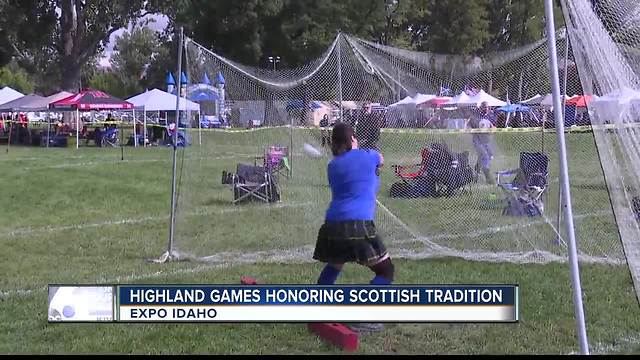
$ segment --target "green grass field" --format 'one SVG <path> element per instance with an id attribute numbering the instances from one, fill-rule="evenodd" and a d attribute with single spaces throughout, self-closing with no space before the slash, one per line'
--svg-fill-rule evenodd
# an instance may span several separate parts
<path id="1" fill-rule="evenodd" d="M 195 133 L 192 147 L 180 154 L 180 192 L 176 230 L 176 249 L 209 260 L 154 264 L 144 260 L 161 256 L 168 244 L 171 177 L 171 150 L 166 148 L 81 148 L 51 149 L 15 147 L 0 150 L 3 189 L 0 193 L 4 211 L 0 221 L 2 250 L 0 262 L 0 353 L 245 354 L 299 354 L 340 353 L 308 333 L 304 324 L 47 324 L 47 283 L 238 283 L 240 275 L 251 275 L 266 283 L 314 283 L 322 265 L 311 261 L 309 255 L 329 197 L 324 172 L 327 159 L 311 159 L 300 154 L 300 143 L 316 141 L 307 133 L 295 134 L 292 164 L 294 177 L 280 181 L 282 200 L 279 204 L 231 204 L 232 191 L 220 183 L 222 170 L 234 171 L 238 162 L 252 162 L 268 143 L 290 144 L 287 129 L 246 133 L 205 132 L 202 147 Z M 523 264 L 468 261 L 457 258 L 429 258 L 428 241 L 462 252 L 525 252 L 533 249 L 566 256 L 566 249 L 553 243 L 556 234 L 545 221 L 500 216 L 500 207 L 486 200 L 494 188 L 476 183 L 452 199 L 389 199 L 388 188 L 396 179 L 389 165 L 382 174 L 378 223 L 393 253 L 403 256 L 396 261 L 396 284 L 513 283 L 520 284 L 521 320 L 518 324 L 389 324 L 383 333 L 361 337 L 360 354 L 566 354 L 578 351 L 568 263 Z M 636 353 L 640 352 L 640 311 L 627 266 L 581 263 L 581 273 L 588 335 L 592 353 Z M 622 252 L 591 133 L 568 135 L 576 232 L 582 254 L 621 260 Z M 384 134 L 381 145 L 387 165 L 417 163 L 421 146 L 436 139 L 419 134 Z M 495 168 L 517 167 L 518 151 L 540 150 L 540 134 L 523 133 L 498 135 Z M 557 161 L 555 153 L 555 134 L 546 134 L 544 147 L 551 157 L 550 180 L 546 216 L 554 222 L 557 212 Z M 367 283 L 372 275 L 364 268 L 348 266 L 338 283 Z M 440 137 L 459 150 L 470 149 L 467 138 Z"/>

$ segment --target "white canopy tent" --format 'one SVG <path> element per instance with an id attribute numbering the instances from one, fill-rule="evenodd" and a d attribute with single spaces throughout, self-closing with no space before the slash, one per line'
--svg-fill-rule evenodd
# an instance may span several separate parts
<path id="1" fill-rule="evenodd" d="M 171 111 L 176 111 L 176 106 L 177 96 L 173 94 L 155 88 L 125 100 L 133 104 L 135 109 L 143 112 L 143 127 L 145 132 L 144 136 L 146 139 L 146 133 L 147 119 L 146 114 L 149 110 L 150 112 Z M 199 140 L 201 144 L 200 108 L 199 104 L 184 98 L 180 98 L 179 107 L 179 111 L 194 111 L 198 113 Z M 135 128 L 135 118 L 134 120 L 134 130 Z M 179 117 L 176 113 L 176 119 Z"/>
<path id="2" fill-rule="evenodd" d="M 416 95 L 412 97 L 408 96 L 401 100 L 393 104 L 389 105 L 390 109 L 392 107 L 403 105 L 412 105 L 416 106 L 432 99 L 436 97 L 435 95 L 431 95 L 427 94 L 417 93 Z"/>
<path id="3" fill-rule="evenodd" d="M 520 104 L 527 105 L 540 105 L 540 104 L 544 97 L 542 95 L 538 94 L 536 94 L 536 95 L 528 99 L 521 101 Z"/>
<path id="4" fill-rule="evenodd" d="M 49 108 L 49 104 L 68 97 L 73 95 L 71 92 L 61 91 L 57 93 L 44 98 L 39 99 L 30 103 L 27 107 L 24 108 L 24 111 L 47 111 L 47 143 L 46 147 L 49 147 L 51 131 L 51 117 L 50 115 L 51 111 Z"/>
<path id="5" fill-rule="evenodd" d="M 478 106 L 484 102 L 486 102 L 489 107 L 499 107 L 507 105 L 506 102 L 496 98 L 482 90 L 480 90 L 476 95 L 470 96 L 463 92 L 454 98 L 450 103 L 460 106 Z"/>
<path id="6" fill-rule="evenodd" d="M 553 99 L 552 94 L 547 94 L 545 95 L 537 95 L 534 97 L 521 102 L 522 104 L 529 105 L 537 105 L 551 109 L 553 106 Z M 575 97 L 575 95 L 573 96 L 568 96 L 564 97 L 563 95 L 565 101 Z"/>
<path id="7" fill-rule="evenodd" d="M 1 89 L 0 90 L 0 105 L 4 104 L 22 97 L 25 96 L 25 95 L 9 87 L 5 87 Z"/>
<path id="8" fill-rule="evenodd" d="M 405 98 L 397 102 L 390 105 L 389 106 L 390 108 L 402 105 L 409 105 L 414 104 L 414 100 L 412 97 L 408 96 L 405 97 Z"/>
<path id="9" fill-rule="evenodd" d="M 589 112 L 595 114 L 596 118 L 605 123 L 612 122 L 615 124 L 631 122 L 636 122 L 634 114 L 640 106 L 640 91 L 626 87 L 611 92 L 600 97 L 596 97 L 589 103 Z"/>
<path id="10" fill-rule="evenodd" d="M 23 111 L 49 111 L 49 104 L 68 97 L 74 94 L 65 91 L 61 91 L 61 92 L 51 95 L 47 97 L 41 98 L 31 102 L 25 106 L 20 109 Z"/>
<path id="11" fill-rule="evenodd" d="M 622 105 L 632 102 L 640 101 L 640 91 L 633 89 L 625 87 L 611 92 L 600 97 L 595 97 L 592 102 L 593 104 L 600 103 L 616 103 Z"/>
<path id="12" fill-rule="evenodd" d="M 461 93 L 455 96 L 449 101 L 444 104 L 445 105 L 470 105 L 474 103 L 471 101 L 471 97 L 464 92 L 461 92 Z"/>

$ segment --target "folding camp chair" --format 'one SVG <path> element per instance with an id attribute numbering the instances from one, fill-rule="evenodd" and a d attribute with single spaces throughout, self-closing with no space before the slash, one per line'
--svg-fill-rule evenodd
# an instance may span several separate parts
<path id="1" fill-rule="evenodd" d="M 230 185 L 232 185 L 234 197 L 233 203 L 236 204 L 243 201 L 254 200 L 265 202 L 267 203 L 280 201 L 280 193 L 277 183 L 269 171 L 263 167 L 250 165 L 239 163 L 235 174 L 227 174 L 223 171 L 223 183 L 229 183 L 227 179 L 230 177 L 231 179 Z"/>
<path id="2" fill-rule="evenodd" d="M 415 180 L 425 174 L 427 170 L 429 150 L 428 148 L 421 149 L 421 155 L 422 161 L 418 164 L 400 166 L 402 165 L 393 165 L 394 171 L 396 176 L 400 178 L 403 183 L 409 186 L 412 185 Z"/>
<path id="3" fill-rule="evenodd" d="M 507 204 L 503 212 L 504 215 L 528 216 L 540 216 L 544 211 L 544 204 L 543 197 L 546 193 L 548 182 L 548 167 L 549 159 L 547 155 L 540 153 L 521 152 L 519 168 L 511 170 L 500 171 L 496 173 L 497 177 L 497 184 L 503 191 L 506 196 L 505 200 Z"/>
<path id="4" fill-rule="evenodd" d="M 390 196 L 409 196 L 430 196 L 434 197 L 447 196 L 452 196 L 460 189 L 471 183 L 474 175 L 468 161 L 468 152 L 458 153 L 450 151 L 446 145 L 435 143 L 426 148 L 421 151 L 422 163 L 408 166 L 402 166 L 394 165 L 395 174 L 403 181 L 392 185 Z"/>
<path id="5" fill-rule="evenodd" d="M 109 146 L 113 147 L 117 147 L 119 142 L 118 133 L 118 129 L 114 127 L 110 127 L 103 132 L 100 140 L 101 142 L 101 147 L 105 147 Z"/>
<path id="6" fill-rule="evenodd" d="M 289 164 L 289 149 L 290 148 L 276 145 L 272 145 L 265 149 L 263 156 L 256 157 L 254 165 L 258 166 L 257 165 L 258 160 L 262 160 L 264 166 L 270 174 L 274 175 L 281 174 L 287 177 L 290 177 L 291 171 Z"/>

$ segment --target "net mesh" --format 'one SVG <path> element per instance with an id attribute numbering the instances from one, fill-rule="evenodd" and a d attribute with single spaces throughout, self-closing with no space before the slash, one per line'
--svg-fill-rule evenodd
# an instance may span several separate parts
<path id="1" fill-rule="evenodd" d="M 576 1 L 562 1 L 563 10 L 584 96 L 583 104 L 591 120 L 599 158 L 602 165 L 624 252 L 636 289 L 640 288 L 640 270 L 639 263 L 640 249 L 638 219 L 640 209 L 638 173 L 640 169 L 637 122 L 640 114 L 639 72 L 640 58 L 638 53 L 640 24 L 640 5 L 635 1 L 611 0 L 602 2 Z"/>
<path id="2" fill-rule="evenodd" d="M 497 262 L 538 263 L 567 260 L 567 247 L 560 214 L 557 138 L 554 125 L 546 38 L 519 49 L 477 56 L 460 56 L 408 51 L 381 45 L 340 33 L 322 56 L 300 68 L 279 70 L 255 68 L 239 64 L 186 39 L 184 67 L 189 82 L 183 94 L 190 99 L 200 99 L 201 113 L 184 112 L 181 131 L 188 141 L 178 152 L 178 193 L 173 253 L 175 257 L 211 262 L 310 261 L 318 231 L 331 198 L 325 170 L 331 158 L 329 144 L 331 125 L 340 120 L 354 125 L 360 145 L 377 147 L 385 157 L 377 203 L 376 224 L 393 256 L 415 259 L 444 256 Z M 637 240 L 637 227 L 630 208 L 637 153 L 634 128 L 597 131 L 585 126 L 599 117 L 585 106 L 568 106 L 561 110 L 568 126 L 566 137 L 578 250 L 580 261 L 623 264 L 626 256 L 618 233 Z M 609 65 L 593 49 L 594 45 L 581 35 L 592 19 L 575 4 L 565 8 L 570 27 L 557 33 L 562 89 L 568 97 L 590 93 L 592 85 L 601 90 L 618 88 L 619 76 L 605 82 L 587 74 L 599 74 Z M 602 35 L 589 30 L 595 39 L 611 33 L 602 27 Z M 630 54 L 619 47 L 621 62 Z M 494 127 L 484 128 L 484 119 L 492 120 Z M 480 112 L 485 101 L 490 112 Z M 204 84 L 205 73 L 214 83 Z"/>

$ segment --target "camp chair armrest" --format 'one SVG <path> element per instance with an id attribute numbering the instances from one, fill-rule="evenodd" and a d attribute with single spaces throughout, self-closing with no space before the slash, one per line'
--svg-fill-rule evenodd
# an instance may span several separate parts
<path id="1" fill-rule="evenodd" d="M 413 170 L 418 171 L 422 164 L 416 164 L 414 165 L 392 165 L 392 169 L 393 168 L 396 175 L 401 176 L 405 173 L 411 170 Z"/>
<path id="2" fill-rule="evenodd" d="M 500 179 L 506 177 L 513 176 L 511 175 L 516 175 L 519 171 L 519 169 L 511 169 L 513 170 L 509 170 L 499 171 L 495 173 L 496 175 L 496 183 L 500 184 L 501 183 Z"/>
<path id="3" fill-rule="evenodd" d="M 418 167 L 422 166 L 422 164 L 415 164 L 413 165 L 392 165 L 393 168 L 396 169 L 402 170 L 407 169 Z"/>
<path id="4" fill-rule="evenodd" d="M 497 171 L 496 174 L 499 175 L 504 176 L 513 175 L 518 173 L 519 169 L 511 169 L 513 170 L 509 170 Z"/>

